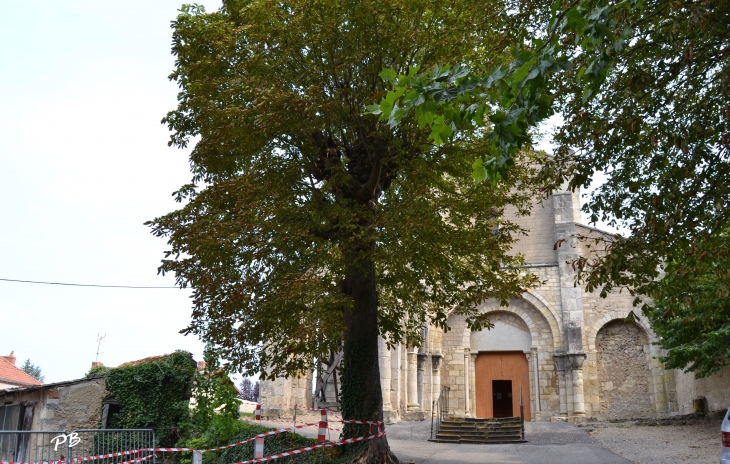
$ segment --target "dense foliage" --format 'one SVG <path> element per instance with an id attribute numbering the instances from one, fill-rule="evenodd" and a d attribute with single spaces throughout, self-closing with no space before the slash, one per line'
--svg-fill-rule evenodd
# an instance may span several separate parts
<path id="1" fill-rule="evenodd" d="M 231 443 L 235 435 L 239 432 L 238 413 L 239 402 L 235 386 L 226 373 L 222 370 L 217 356 L 207 347 L 204 353 L 205 368 L 196 372 L 194 380 L 190 419 L 185 425 L 181 440 L 177 446 L 199 449 L 206 449 Z"/>
<path id="2" fill-rule="evenodd" d="M 677 2 L 656 0 L 644 2 L 641 8 L 615 15 L 615 29 L 633 31 L 616 53 L 612 71 L 595 97 L 586 101 L 576 95 L 574 86 L 559 87 L 565 120 L 556 137 L 558 147 L 555 166 L 570 178 L 572 186 L 588 186 L 597 172 L 603 172 L 607 180 L 590 196 L 584 209 L 592 221 L 603 220 L 629 231 L 627 238 L 606 242 L 607 253 L 598 260 L 585 262 L 587 284 L 590 288 L 624 286 L 653 297 L 661 297 L 657 279 L 662 263 L 677 263 L 694 268 L 708 264 L 700 273 L 716 272 L 717 283 L 724 287 L 730 284 L 730 277 L 724 270 L 730 262 L 730 249 L 721 234 L 730 219 L 730 2 L 714 0 Z M 719 266 L 710 263 L 707 256 L 725 263 Z M 682 273 L 695 272 L 687 268 Z"/>
<path id="3" fill-rule="evenodd" d="M 155 428 L 156 439 L 161 446 L 173 446 L 179 438 L 180 430 L 189 420 L 189 403 L 196 367 L 190 352 L 176 351 L 175 353 L 162 357 L 118 367 L 92 371 L 90 374 L 103 373 L 110 396 L 121 404 L 120 410 L 109 418 L 106 428 Z"/>
<path id="4" fill-rule="evenodd" d="M 35 365 L 29 360 L 31 359 L 27 359 L 20 368 L 23 371 L 33 377 L 40 382 L 44 382 L 45 377 L 42 373 L 40 366 Z"/>
<path id="5" fill-rule="evenodd" d="M 243 441 L 261 433 L 268 432 L 273 429 L 252 424 L 238 419 L 238 393 L 229 377 L 220 367 L 220 363 L 209 346 L 204 353 L 206 364 L 204 369 L 197 372 L 195 377 L 190 419 L 181 429 L 181 438 L 176 446 L 202 450 L 219 447 Z M 305 438 L 295 433 L 283 433 L 265 437 L 264 454 L 266 456 L 315 444 L 316 440 Z M 237 446 L 220 451 L 207 452 L 203 454 L 203 464 L 227 464 L 252 459 L 254 454 L 254 441 L 246 444 Z M 331 449 L 313 453 L 308 453 L 280 459 L 281 463 L 340 463 L 351 462 L 347 458 L 351 452 L 342 453 L 341 449 Z M 192 460 L 191 453 L 182 453 L 178 462 L 182 464 L 190 464 Z M 254 384 L 247 378 L 252 391 Z"/>
<path id="6" fill-rule="evenodd" d="M 725 266 L 722 261 L 715 261 L 712 257 L 708 257 L 702 274 L 693 273 L 688 265 L 671 265 L 669 273 L 661 282 L 661 299 L 656 302 L 656 308 L 648 314 L 654 330 L 660 338 L 661 344 L 667 351 L 667 355 L 661 359 L 668 368 L 686 368 L 698 377 L 706 377 L 727 366 L 730 359 L 730 299 L 728 289 L 717 275 L 727 272 L 727 268 L 714 269 L 718 266 Z"/>
<path id="7" fill-rule="evenodd" d="M 363 448 L 364 443 L 360 443 L 351 449 L 335 448 L 327 448 L 278 459 L 275 461 L 284 464 L 345 464 L 352 463 Z M 281 452 L 313 445 L 318 442 L 314 439 L 306 438 L 298 434 L 287 432 L 266 437 L 264 443 L 264 457 Z M 218 452 L 203 453 L 203 464 L 228 464 L 252 459 L 254 452 L 254 441 Z M 233 438 L 233 442 L 243 441 L 261 433 L 267 432 L 273 429 L 243 422 L 239 422 L 237 434 Z"/>
<path id="8" fill-rule="evenodd" d="M 591 194 L 583 208 L 592 222 L 603 221 L 628 231 L 627 236 L 603 236 L 590 245 L 601 251 L 576 263 L 588 290 L 601 289 L 603 296 L 613 288 L 626 287 L 635 294 L 648 295 L 657 300 L 678 301 L 673 280 L 661 283 L 662 270 L 690 277 L 689 282 L 697 282 L 698 304 L 682 305 L 686 313 L 698 319 L 715 318 L 707 291 L 717 288 L 718 305 L 730 283 L 730 250 L 722 232 L 730 219 L 730 3 L 722 0 L 646 1 L 556 0 L 549 9 L 547 2 L 526 2 L 514 12 L 535 11 L 531 29 L 536 37 L 529 46 L 513 49 L 513 62 L 497 68 L 441 67 L 419 75 L 399 75 L 386 69 L 383 77 L 393 83 L 393 91 L 378 105 L 369 108 L 394 125 L 412 109 L 423 124 L 430 126 L 436 143 L 465 125 L 488 127 L 494 146 L 474 163 L 473 174 L 476 180 L 504 178 L 514 150 L 531 141 L 531 129 L 555 111 L 564 117 L 555 134 L 557 148 L 542 170 L 542 181 L 546 194 L 568 181 L 569 188 L 588 187 L 595 180 L 606 179 Z M 664 341 L 695 336 L 691 331 L 714 330 L 707 325 L 661 323 L 651 304 L 636 298 L 646 314 L 665 329 L 676 331 Z M 680 368 L 687 357 L 680 356 L 673 365 Z"/>

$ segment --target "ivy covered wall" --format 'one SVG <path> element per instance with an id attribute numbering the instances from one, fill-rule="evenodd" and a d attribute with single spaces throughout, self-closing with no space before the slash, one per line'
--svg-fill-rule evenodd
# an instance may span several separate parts
<path id="1" fill-rule="evenodd" d="M 185 427 L 190 420 L 189 401 L 192 394 L 193 382 L 196 371 L 196 364 L 189 352 L 177 351 L 169 355 L 154 357 L 123 364 L 116 368 L 95 367 L 88 374 L 104 374 L 108 393 L 101 406 L 103 411 L 106 407 L 106 414 L 102 414 L 102 422 L 106 420 L 106 428 L 154 428 L 159 447 L 173 446 L 180 437 L 180 429 Z"/>

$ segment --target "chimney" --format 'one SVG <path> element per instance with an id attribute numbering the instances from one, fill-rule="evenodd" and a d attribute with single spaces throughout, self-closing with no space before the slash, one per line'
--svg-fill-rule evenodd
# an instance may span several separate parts
<path id="1" fill-rule="evenodd" d="M 15 365 L 16 359 L 17 359 L 14 354 L 14 350 L 13 352 L 12 350 L 9 356 L 2 356 L 2 358 L 3 358 L 12 364 Z"/>
<path id="2" fill-rule="evenodd" d="M 91 367 L 93 368 L 98 367 L 102 367 L 104 366 L 103 362 L 101 362 L 95 361 L 91 363 Z"/>
<path id="3" fill-rule="evenodd" d="M 198 361 L 197 365 L 197 369 L 201 371 L 205 369 L 206 365 L 206 362 L 204 361 Z"/>

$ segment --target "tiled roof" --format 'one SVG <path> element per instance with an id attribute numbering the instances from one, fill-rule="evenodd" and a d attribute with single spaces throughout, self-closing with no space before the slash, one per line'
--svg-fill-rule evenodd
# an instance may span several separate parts
<path id="1" fill-rule="evenodd" d="M 3 357 L 0 357 L 0 383 L 11 384 L 21 386 L 25 386 L 42 385 L 42 382 L 39 381 L 23 371 L 7 360 Z"/>

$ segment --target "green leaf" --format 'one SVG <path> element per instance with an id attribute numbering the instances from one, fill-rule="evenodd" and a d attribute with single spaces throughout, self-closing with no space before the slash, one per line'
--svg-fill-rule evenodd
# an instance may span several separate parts
<path id="1" fill-rule="evenodd" d="M 393 83 L 395 82 L 397 75 L 396 71 L 391 68 L 385 68 L 379 75 L 382 79 L 388 82 Z"/>
<path id="2" fill-rule="evenodd" d="M 525 79 L 529 72 L 532 65 L 532 61 L 527 61 L 521 66 L 510 76 L 511 80 L 515 83 L 520 83 Z"/>
<path id="3" fill-rule="evenodd" d="M 368 114 L 372 114 L 377 115 L 381 114 L 382 112 L 381 108 L 379 104 L 374 104 L 372 105 L 368 105 L 366 106 L 367 112 Z"/>
<path id="4" fill-rule="evenodd" d="M 487 177 L 487 171 L 484 165 L 483 158 L 477 158 L 472 165 L 472 177 L 476 183 L 480 183 L 484 181 Z"/>

